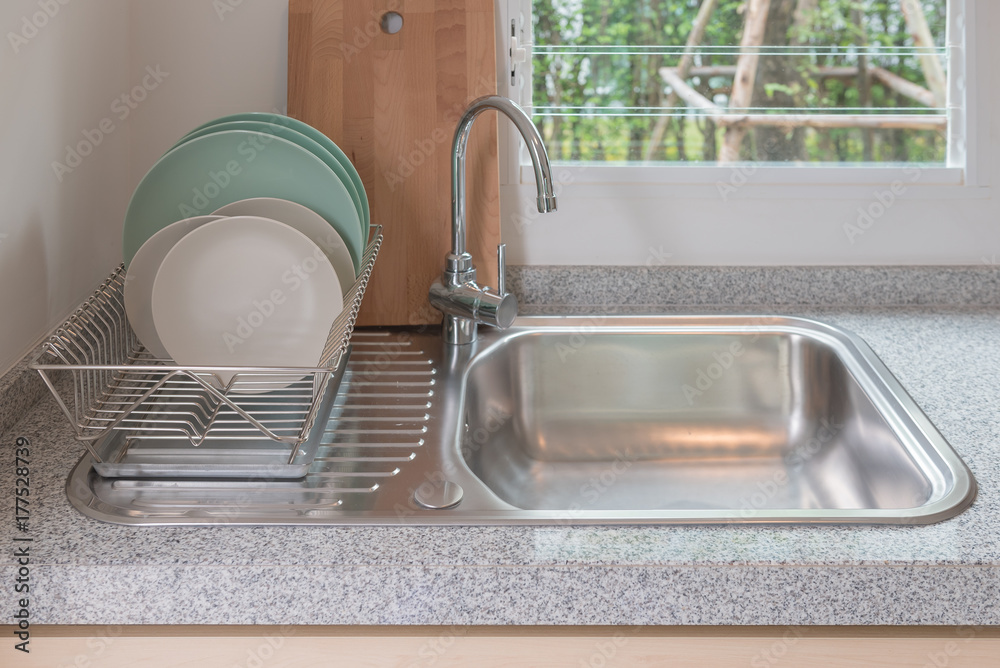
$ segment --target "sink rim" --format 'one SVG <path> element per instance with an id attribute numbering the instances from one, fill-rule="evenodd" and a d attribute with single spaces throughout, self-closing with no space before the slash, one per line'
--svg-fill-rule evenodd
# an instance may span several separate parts
<path id="1" fill-rule="evenodd" d="M 932 496 L 927 502 L 912 508 L 860 509 L 724 509 L 606 510 L 554 510 L 522 509 L 503 500 L 463 460 L 471 475 L 494 495 L 498 503 L 507 505 L 519 514 L 536 515 L 542 521 L 556 515 L 568 524 L 632 524 L 655 523 L 686 524 L 832 524 L 919 525 L 932 524 L 957 516 L 974 503 L 978 493 L 978 485 L 971 470 L 885 364 L 863 338 L 846 328 L 800 316 L 714 314 L 708 315 L 678 315 L 624 315 L 620 316 L 552 315 L 520 316 L 507 331 L 485 336 L 461 375 L 461 414 L 465 413 L 470 378 L 476 367 L 515 338 L 554 333 L 603 334 L 625 333 L 734 334 L 758 333 L 797 334 L 829 345 L 893 431 L 915 458 L 926 463 L 920 470 L 926 475 L 934 473 L 939 480 L 932 480 Z M 944 464 L 944 470 L 926 459 L 930 456 L 916 442 L 922 437 Z M 955 483 L 942 493 L 941 484 L 946 472 Z M 581 322 L 600 323 L 581 326 Z M 455 442 L 457 453 L 461 443 Z"/>

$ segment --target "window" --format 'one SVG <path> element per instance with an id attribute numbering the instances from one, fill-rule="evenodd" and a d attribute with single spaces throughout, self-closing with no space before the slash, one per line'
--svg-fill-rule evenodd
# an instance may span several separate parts
<path id="1" fill-rule="evenodd" d="M 791 27 L 768 34 L 757 43 L 744 43 L 747 14 L 760 0 L 716 0 L 703 34 L 692 40 L 698 13 L 710 0 L 499 0 L 498 23 L 500 92 L 526 107 L 544 133 L 555 167 L 560 212 L 542 216 L 535 211 L 533 173 L 517 132 L 500 123 L 502 231 L 511 264 L 628 265 L 975 264 L 1000 253 L 1000 201 L 992 195 L 992 182 L 1000 167 L 1000 136 L 990 128 L 1000 101 L 999 43 L 989 30 L 1000 18 L 1000 2 L 989 0 L 796 0 L 791 16 L 779 12 L 790 0 L 770 0 L 769 9 Z M 734 104 L 736 70 L 749 51 L 758 59 L 754 84 Z M 918 45 L 903 6 L 918 1 L 933 45 Z M 653 25 L 652 7 L 672 8 L 655 33 L 666 38 L 650 45 L 635 37 Z M 743 134 L 724 157 L 728 129 L 742 125 Z M 542 26 L 538 8 L 548 9 L 550 26 Z M 940 76 L 929 70 L 928 57 L 939 62 Z M 613 20 L 612 9 L 635 14 Z M 557 97 L 556 84 L 575 88 Z M 687 53 L 690 70 L 678 72 Z"/>
<path id="2" fill-rule="evenodd" d="M 947 0 L 533 0 L 532 9 L 533 40 L 531 74 L 534 120 L 542 131 L 554 160 L 577 163 L 721 163 L 746 161 L 824 164 L 914 163 L 944 165 L 947 159 Z"/>

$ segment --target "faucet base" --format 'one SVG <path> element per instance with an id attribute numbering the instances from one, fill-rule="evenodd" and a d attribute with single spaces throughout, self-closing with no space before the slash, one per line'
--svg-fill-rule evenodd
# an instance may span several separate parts
<path id="1" fill-rule="evenodd" d="M 479 322 L 503 329 L 510 327 L 517 315 L 517 300 L 513 294 L 498 295 L 487 288 L 481 288 L 473 282 L 454 285 L 453 276 L 446 273 L 443 278 L 434 282 L 430 288 L 429 297 L 431 306 L 441 311 L 444 315 L 443 337 L 446 343 L 460 345 L 475 342 L 477 333 L 476 327 Z M 469 274 L 474 276 L 474 269 Z"/>
<path id="2" fill-rule="evenodd" d="M 478 337 L 478 327 L 476 321 L 468 318 L 445 314 L 442 325 L 443 330 L 442 335 L 445 342 L 452 345 L 464 345 L 474 343 Z"/>

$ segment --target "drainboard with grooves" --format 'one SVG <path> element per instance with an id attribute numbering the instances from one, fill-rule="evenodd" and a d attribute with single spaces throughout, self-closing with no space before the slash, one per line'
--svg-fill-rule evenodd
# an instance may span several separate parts
<path id="1" fill-rule="evenodd" d="M 401 342 L 386 334 L 365 333 L 355 336 L 353 353 L 345 374 L 343 389 L 337 397 L 321 447 L 305 483 L 343 493 L 371 493 L 386 480 L 399 474 L 402 468 L 415 459 L 425 440 L 433 397 L 436 371 L 427 356 L 407 339 Z"/>
<path id="2" fill-rule="evenodd" d="M 353 352 L 314 463 L 304 480 L 185 480 L 105 480 L 91 473 L 89 482 L 97 501 L 135 519 L 156 523 L 201 521 L 247 523 L 321 518 L 329 511 L 362 510 L 372 508 L 376 491 L 397 477 L 418 458 L 428 430 L 437 374 L 433 361 L 411 337 L 390 332 L 357 332 L 352 340 Z"/>

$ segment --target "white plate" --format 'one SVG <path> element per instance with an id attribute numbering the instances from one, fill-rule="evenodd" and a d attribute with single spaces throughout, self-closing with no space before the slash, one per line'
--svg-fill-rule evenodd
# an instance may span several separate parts
<path id="1" fill-rule="evenodd" d="M 323 251 L 304 234 L 283 223 L 262 218 L 242 216 L 226 218 L 203 225 L 183 237 L 164 258 L 153 284 L 152 303 L 154 322 L 162 344 L 180 366 L 317 367 L 333 322 L 343 309 L 343 294 L 335 271 Z M 288 386 L 299 378 L 279 377 L 263 391 Z M 228 384 L 234 376 L 230 373 L 219 373 L 220 379 Z M 261 377 L 241 376 L 240 381 L 257 382 Z"/>
<path id="2" fill-rule="evenodd" d="M 356 276 L 354 264 L 347 246 L 338 232 L 319 214 L 304 206 L 288 200 L 272 198 L 256 198 L 239 201 L 222 207 L 213 214 L 219 216 L 250 216 L 271 219 L 286 224 L 303 233 L 322 249 L 329 259 L 336 272 L 342 288 L 347 289 L 354 284 Z"/>
<path id="3" fill-rule="evenodd" d="M 154 325 L 151 302 L 153 283 L 163 259 L 178 241 L 191 231 L 205 224 L 221 219 L 221 216 L 212 215 L 191 218 L 174 223 L 160 230 L 146 241 L 137 252 L 128 268 L 124 288 L 124 299 L 126 311 L 133 330 L 148 351 L 155 357 L 161 359 L 168 358 L 169 354 L 161 342 Z"/>

